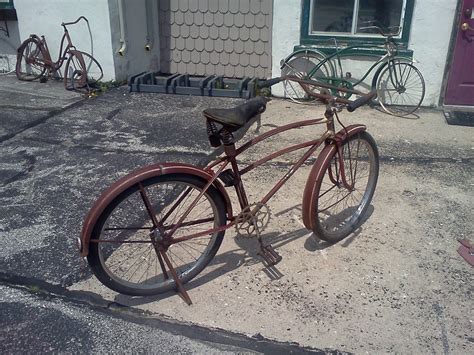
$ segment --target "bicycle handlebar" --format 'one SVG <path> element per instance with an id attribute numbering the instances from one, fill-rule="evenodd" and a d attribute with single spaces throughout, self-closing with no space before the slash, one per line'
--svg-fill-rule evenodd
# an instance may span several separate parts
<path id="1" fill-rule="evenodd" d="M 399 26 L 393 26 L 385 28 L 380 27 L 382 26 L 373 25 L 371 26 L 359 27 L 359 30 L 376 29 L 382 36 L 387 37 L 391 37 L 398 36 L 401 32 L 401 27 Z M 396 32 L 391 32 L 391 29 L 396 29 Z"/>
<path id="2" fill-rule="evenodd" d="M 72 25 L 77 23 L 82 19 L 83 19 L 88 23 L 87 17 L 86 19 L 84 16 L 80 16 L 76 21 L 72 22 L 65 23 L 61 23 L 61 26 L 66 27 L 64 26 Z"/>
<path id="3" fill-rule="evenodd" d="M 266 80 L 260 81 L 259 80 L 258 86 L 259 88 L 263 88 L 270 87 L 280 82 L 285 79 L 282 77 L 277 77 L 279 78 L 274 78 Z"/>
<path id="4" fill-rule="evenodd" d="M 263 82 L 264 87 L 270 86 L 285 80 L 293 81 L 299 83 L 303 89 L 307 94 L 316 98 L 324 100 L 329 103 L 331 102 L 335 103 L 344 104 L 349 112 L 352 112 L 358 108 L 368 103 L 378 95 L 375 91 L 365 94 L 357 90 L 334 86 L 307 79 L 302 79 L 292 76 L 282 76 L 284 77 L 270 79 Z M 317 87 L 336 90 L 340 92 L 351 93 L 361 95 L 361 97 L 353 101 L 343 98 L 331 95 L 328 89 L 325 94 L 312 91 L 309 87 Z"/>
<path id="5" fill-rule="evenodd" d="M 370 93 L 359 98 L 347 105 L 347 111 L 352 112 L 356 110 L 358 108 L 368 103 L 374 99 L 377 95 L 376 91 L 375 91 L 370 92 Z"/>

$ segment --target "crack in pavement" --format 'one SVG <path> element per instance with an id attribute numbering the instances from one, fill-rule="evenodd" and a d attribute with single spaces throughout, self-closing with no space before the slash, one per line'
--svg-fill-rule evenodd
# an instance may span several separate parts
<path id="1" fill-rule="evenodd" d="M 61 108 L 52 110 L 46 113 L 46 115 L 35 120 L 27 124 L 21 128 L 12 133 L 7 134 L 0 137 L 0 143 L 3 143 L 13 138 L 27 130 L 33 128 L 46 122 L 51 118 L 59 114 L 64 112 L 69 109 L 82 105 L 82 104 L 87 101 L 83 99 L 78 101 Z"/>
<path id="2" fill-rule="evenodd" d="M 315 354 L 349 354 L 338 350 L 319 349 L 299 346 L 299 344 L 291 342 L 281 342 L 265 338 L 259 333 L 249 336 L 216 328 L 207 328 L 196 324 L 183 322 L 132 307 L 125 306 L 117 302 L 105 300 L 98 295 L 83 291 L 70 291 L 65 288 L 42 280 L 0 272 L 0 285 L 24 291 L 41 298 L 50 299 L 58 299 L 71 304 L 90 307 L 92 310 L 101 312 L 117 318 L 137 324 L 146 325 L 176 335 L 184 336 L 191 339 L 214 343 L 229 345 L 263 353 L 282 354 L 304 354 L 308 353 Z"/>

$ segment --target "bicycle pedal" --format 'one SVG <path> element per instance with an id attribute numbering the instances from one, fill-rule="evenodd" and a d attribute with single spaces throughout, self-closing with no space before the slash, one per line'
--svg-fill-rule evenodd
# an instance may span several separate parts
<path id="1" fill-rule="evenodd" d="M 267 266 L 273 266 L 277 264 L 282 260 L 282 255 L 281 257 L 275 249 L 270 245 L 268 245 L 261 248 L 260 252 L 256 253 L 261 256 L 265 262 Z"/>

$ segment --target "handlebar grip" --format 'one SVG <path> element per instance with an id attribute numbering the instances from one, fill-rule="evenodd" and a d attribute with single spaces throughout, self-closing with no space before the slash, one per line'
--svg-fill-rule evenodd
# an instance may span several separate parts
<path id="1" fill-rule="evenodd" d="M 358 108 L 366 104 L 376 97 L 377 95 L 376 91 L 375 91 L 370 92 L 370 93 L 359 98 L 347 105 L 347 109 L 349 112 L 353 112 L 354 111 Z"/>
<path id="2" fill-rule="evenodd" d="M 258 87 L 261 88 L 270 87 L 282 81 L 284 79 L 280 77 L 276 78 L 274 78 L 267 80 L 261 81 L 258 83 Z"/>
<path id="3" fill-rule="evenodd" d="M 61 23 L 61 26 L 65 26 L 72 25 L 77 23 L 82 19 L 83 19 L 87 22 L 88 22 L 87 18 L 83 17 L 85 16 L 80 16 L 76 21 L 67 23 Z"/>

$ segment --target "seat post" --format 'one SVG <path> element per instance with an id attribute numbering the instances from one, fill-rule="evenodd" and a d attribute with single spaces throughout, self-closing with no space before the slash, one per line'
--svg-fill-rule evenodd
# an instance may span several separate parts
<path id="1" fill-rule="evenodd" d="M 246 208 L 248 205 L 248 200 L 243 184 L 238 166 L 236 159 L 236 151 L 235 144 L 232 140 L 232 143 L 224 144 L 224 151 L 226 155 L 229 159 L 232 168 L 234 180 L 234 185 L 239 201 L 239 203 L 242 209 Z"/>

